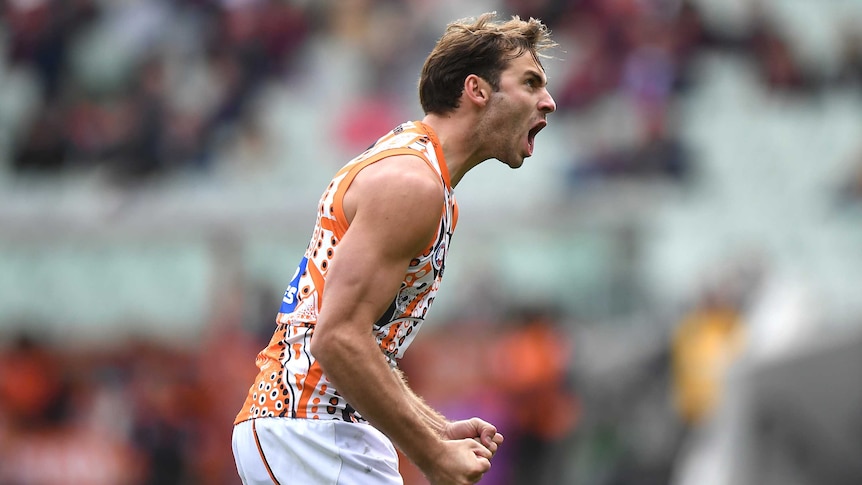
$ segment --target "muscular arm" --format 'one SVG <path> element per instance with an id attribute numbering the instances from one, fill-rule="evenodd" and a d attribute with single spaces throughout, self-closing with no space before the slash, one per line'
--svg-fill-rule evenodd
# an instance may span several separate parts
<path id="1" fill-rule="evenodd" d="M 448 420 L 441 414 L 430 406 L 419 396 L 414 393 L 407 383 L 406 378 L 400 370 L 396 369 L 395 372 L 399 375 L 405 391 L 412 401 L 412 405 L 429 424 L 435 430 L 446 439 L 454 439 L 471 438 L 479 442 L 494 454 L 504 439 L 502 435 L 497 432 L 496 427 L 476 417 L 466 420 L 452 422 Z"/>
<path id="2" fill-rule="evenodd" d="M 449 422 L 443 415 L 430 406 L 410 388 L 404 375 L 398 368 L 394 370 L 402 386 L 404 392 L 407 396 L 411 403 L 411 406 L 440 437 L 445 437 L 446 429 Z"/>
<path id="3" fill-rule="evenodd" d="M 443 435 L 445 420 L 419 400 L 388 365 L 372 334 L 373 323 L 383 314 L 395 296 L 411 259 L 425 248 L 437 230 L 443 205 L 443 188 L 436 174 L 421 160 L 415 157 L 403 156 L 382 160 L 363 169 L 355 178 L 344 199 L 344 208 L 351 225 L 339 244 L 327 275 L 325 295 L 311 345 L 311 352 L 340 393 L 370 422 L 384 433 L 431 478 L 454 483 L 468 483 L 479 478 L 489 466 L 490 451 L 470 440 L 448 441 Z"/>

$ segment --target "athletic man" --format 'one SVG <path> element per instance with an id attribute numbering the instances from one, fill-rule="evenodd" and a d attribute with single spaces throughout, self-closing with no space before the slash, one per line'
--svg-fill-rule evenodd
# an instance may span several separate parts
<path id="1" fill-rule="evenodd" d="M 546 115 L 556 110 L 540 59 L 540 52 L 555 45 L 546 26 L 536 19 L 498 21 L 492 13 L 451 23 L 425 62 L 418 87 L 425 118 L 401 124 L 341 169 L 322 195 L 311 241 L 284 295 L 271 342 L 256 358 L 260 371 L 235 421 L 233 447 L 239 474 L 244 484 L 402 484 L 394 444 L 435 484 L 475 484 L 491 467 L 490 461 L 503 439 L 493 425 L 478 418 L 449 422 L 412 392 L 395 365 L 418 331 L 434 299 L 444 271 L 447 249 L 459 214 L 452 190 L 469 170 L 486 160 L 496 159 L 516 169 L 533 153 L 535 136 L 546 124 Z"/>

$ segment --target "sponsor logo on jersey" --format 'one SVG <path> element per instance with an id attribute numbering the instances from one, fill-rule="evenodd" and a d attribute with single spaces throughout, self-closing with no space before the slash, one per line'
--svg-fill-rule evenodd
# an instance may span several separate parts
<path id="1" fill-rule="evenodd" d="M 295 309 L 299 298 L 297 294 L 299 290 L 299 283 L 302 276 L 306 271 L 308 261 L 308 257 L 303 257 L 299 264 L 295 273 L 289 285 L 285 291 L 279 313 L 292 313 Z"/>

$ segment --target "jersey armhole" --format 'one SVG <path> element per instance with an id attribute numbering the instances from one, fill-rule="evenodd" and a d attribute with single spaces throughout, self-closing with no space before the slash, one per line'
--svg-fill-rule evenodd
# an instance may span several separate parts
<path id="1" fill-rule="evenodd" d="M 349 169 L 347 173 L 339 184 L 336 192 L 333 196 L 332 206 L 337 228 L 340 233 L 335 235 L 339 238 L 343 236 L 349 225 L 343 206 L 343 199 L 347 191 L 351 186 L 353 181 L 360 171 L 372 164 L 391 157 L 403 155 L 412 156 L 423 160 L 428 168 L 439 177 L 440 175 L 430 161 L 420 153 L 415 150 L 407 148 L 399 148 L 385 151 L 359 163 Z M 445 183 L 442 179 L 438 180 L 445 191 Z M 442 210 L 446 210 L 445 205 Z"/>

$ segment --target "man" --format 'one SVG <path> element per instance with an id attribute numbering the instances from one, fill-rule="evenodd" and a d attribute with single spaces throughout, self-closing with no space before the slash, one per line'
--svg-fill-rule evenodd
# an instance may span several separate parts
<path id="1" fill-rule="evenodd" d="M 395 365 L 415 336 L 434 299 L 443 274 L 448 245 L 459 215 L 452 190 L 468 171 L 485 160 L 497 159 L 514 169 L 533 153 L 535 136 L 546 124 L 546 117 L 556 106 L 546 88 L 547 78 L 539 60 L 540 52 L 555 45 L 546 26 L 536 19 L 497 21 L 492 13 L 450 24 L 425 62 L 418 87 L 425 118 L 400 125 L 340 170 L 323 194 L 311 241 L 284 295 L 272 341 L 256 358 L 260 371 L 235 422 L 233 445 L 238 471 L 244 484 L 402 484 L 394 444 L 435 484 L 475 484 L 490 467 L 490 461 L 503 439 L 494 426 L 478 418 L 449 422 L 412 392 Z"/>

